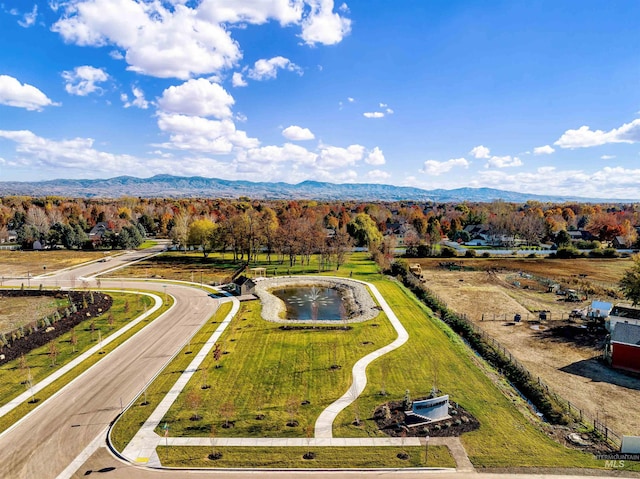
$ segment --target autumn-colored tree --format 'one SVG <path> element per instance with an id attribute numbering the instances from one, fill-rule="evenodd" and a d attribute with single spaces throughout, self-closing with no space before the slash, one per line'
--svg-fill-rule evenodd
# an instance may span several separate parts
<path id="1" fill-rule="evenodd" d="M 215 246 L 215 232 L 217 227 L 215 223 L 207 218 L 194 221 L 190 225 L 188 231 L 188 243 L 199 247 L 203 253 L 203 254 L 206 259 Z"/>

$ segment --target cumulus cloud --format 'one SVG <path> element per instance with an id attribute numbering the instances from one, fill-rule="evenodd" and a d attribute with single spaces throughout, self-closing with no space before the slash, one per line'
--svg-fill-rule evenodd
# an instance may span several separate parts
<path id="1" fill-rule="evenodd" d="M 275 19 L 283 26 L 297 23 L 302 19 L 303 10 L 301 2 L 297 1 L 292 2 L 288 0 L 263 0 L 259 1 L 251 0 L 203 0 L 201 7 L 201 13 L 210 20 L 215 22 L 263 24 L 270 19 Z"/>
<path id="2" fill-rule="evenodd" d="M 376 147 L 372 150 L 371 150 L 365 159 L 366 164 L 377 166 L 385 164 L 385 158 L 383 153 L 379 147 Z"/>
<path id="3" fill-rule="evenodd" d="M 44 93 L 37 88 L 26 83 L 23 84 L 15 78 L 7 75 L 0 75 L 0 104 L 27 109 L 33 111 L 41 111 L 43 107 L 55 105 Z"/>
<path id="4" fill-rule="evenodd" d="M 307 45 L 312 45 L 319 44 L 332 45 L 341 42 L 343 38 L 349 34 L 351 30 L 351 20 L 333 11 L 334 5 L 334 0 L 305 0 L 310 5 L 311 10 L 307 17 L 303 20 L 301 37 Z"/>
<path id="5" fill-rule="evenodd" d="M 549 145 L 539 147 L 535 147 L 533 151 L 534 155 L 542 155 L 551 154 L 555 152 L 555 149 Z"/>
<path id="6" fill-rule="evenodd" d="M 461 167 L 466 169 L 470 166 L 470 162 L 464 158 L 458 158 L 456 159 L 452 159 L 445 161 L 428 160 L 424 162 L 424 165 L 421 171 L 426 174 L 434 176 L 438 176 L 442 174 L 450 171 L 454 168 L 458 168 Z"/>
<path id="7" fill-rule="evenodd" d="M 282 135 L 286 138 L 292 141 L 300 141 L 311 140 L 315 138 L 314 134 L 307 128 L 303 128 L 298 126 L 293 125 L 286 128 L 282 131 Z"/>
<path id="8" fill-rule="evenodd" d="M 316 164 L 320 169 L 331 169 L 352 166 L 362 159 L 365 152 L 365 146 L 355 144 L 349 146 L 346 148 L 322 145 L 320 147 L 320 152 Z"/>
<path id="9" fill-rule="evenodd" d="M 297 165 L 313 165 L 318 155 L 301 146 L 289 143 L 285 143 L 282 147 L 272 145 L 245 150 L 239 154 L 238 161 L 244 162 L 245 161 L 255 163 L 276 163 L 293 162 Z"/>
<path id="10" fill-rule="evenodd" d="M 68 42 L 84 46 L 115 46 L 123 53 L 130 70 L 157 77 L 187 79 L 232 68 L 242 57 L 239 45 L 231 36 L 233 29 L 228 26 L 244 27 L 248 24 L 262 24 L 275 19 L 281 26 L 300 25 L 302 39 L 307 45 L 339 43 L 350 31 L 350 20 L 344 16 L 348 11 L 333 12 L 334 0 L 205 0 L 194 2 L 184 0 L 154 1 L 122 0 L 74 0 L 57 3 L 54 11 L 61 10 L 62 16 L 51 28 Z"/>
<path id="11" fill-rule="evenodd" d="M 244 79 L 242 73 L 238 72 L 234 72 L 232 76 L 232 86 L 235 87 L 243 87 L 248 85 L 248 84 Z"/>
<path id="12" fill-rule="evenodd" d="M 365 112 L 364 114 L 363 112 L 363 116 L 367 118 L 382 118 L 386 115 L 382 112 Z"/>
<path id="13" fill-rule="evenodd" d="M 484 170 L 479 172 L 475 186 L 497 187 L 501 189 L 539 194 L 541 183 L 545 186 L 545 193 L 575 197 L 578 193 L 580 197 L 597 199 L 605 197 L 609 199 L 638 199 L 640 188 L 640 169 L 633 169 L 621 167 L 608 167 L 592 172 L 577 169 L 569 170 L 561 170 L 551 166 L 545 166 L 530 172 L 522 172 L 510 174 L 503 170 Z M 609 184 L 608 190 L 602 191 L 601 184 Z"/>
<path id="14" fill-rule="evenodd" d="M 186 80 L 192 76 L 216 72 L 232 66 L 241 56 L 238 44 L 231 38 L 230 33 L 223 25 L 203 19 L 198 10 L 180 2 L 174 2 L 170 6 L 165 2 L 140 2 L 133 0 L 80 0 L 64 3 L 64 15 L 52 26 L 52 30 L 60 34 L 65 41 L 83 46 L 97 46 L 114 45 L 123 50 L 130 70 L 157 77 L 166 78 L 173 77 Z"/>
<path id="15" fill-rule="evenodd" d="M 577 148 L 592 147 L 612 143 L 635 143 L 640 141 L 640 119 L 636 119 L 629 123 L 624 124 L 620 127 L 609 131 L 597 130 L 591 130 L 589 126 L 582 126 L 576 130 L 567 130 L 554 144 L 562 148 Z"/>
<path id="16" fill-rule="evenodd" d="M 614 155 L 602 155 L 600 158 L 603 160 L 609 160 L 614 159 L 617 157 Z"/>
<path id="17" fill-rule="evenodd" d="M 370 181 L 375 182 L 383 182 L 388 180 L 391 176 L 390 174 L 384 171 L 377 169 L 373 170 L 372 170 L 367 173 L 367 177 Z"/>
<path id="18" fill-rule="evenodd" d="M 223 87 L 216 83 L 201 78 L 190 80 L 178 86 L 172 86 L 164 90 L 162 97 L 158 101 L 158 105 L 162 110 L 167 112 L 184 114 L 190 116 L 208 117 L 212 116 L 216 118 L 228 118 L 232 116 L 231 108 L 234 103 L 234 99 Z"/>
<path id="19" fill-rule="evenodd" d="M 303 74 L 302 69 L 285 57 L 279 56 L 268 59 L 261 59 L 257 60 L 252 68 L 248 70 L 247 76 L 252 79 L 259 81 L 276 78 L 278 70 L 282 69 L 294 72 L 299 75 Z"/>
<path id="20" fill-rule="evenodd" d="M 485 159 L 490 158 L 490 149 L 482 145 L 480 145 L 475 147 L 468 153 L 472 156 L 477 159 Z"/>
<path id="21" fill-rule="evenodd" d="M 517 157 L 512 157 L 508 155 L 506 156 L 493 156 L 489 159 L 485 165 L 485 168 L 493 167 L 500 168 L 513 167 L 522 166 L 522 161 Z"/>
<path id="22" fill-rule="evenodd" d="M 18 23 L 22 28 L 28 28 L 34 25 L 36 21 L 38 13 L 38 6 L 39 5 L 35 4 L 31 12 L 27 13 L 22 16 L 22 20 L 19 20 Z"/>
<path id="23" fill-rule="evenodd" d="M 145 99 L 144 92 L 139 88 L 135 86 L 132 86 L 133 101 L 129 101 L 129 96 L 125 93 L 121 93 L 121 99 L 124 104 L 124 108 L 128 108 L 134 106 L 141 109 L 147 109 L 149 106 L 149 102 Z"/>
<path id="24" fill-rule="evenodd" d="M 228 154 L 235 148 L 255 148 L 259 146 L 259 140 L 247 136 L 246 132 L 236 129 L 234 122 L 229 119 L 217 120 L 211 120 L 201 117 L 166 113 L 160 112 L 158 116 L 158 126 L 160 130 L 170 135 L 170 141 L 159 145 L 166 148 L 210 153 L 215 154 Z"/>
<path id="25" fill-rule="evenodd" d="M 12 141 L 16 144 L 17 161 L 23 166 L 34 167 L 41 167 L 49 169 L 76 169 L 89 172 L 94 171 L 117 172 L 139 170 L 139 160 L 129 155 L 117 155 L 97 150 L 93 146 L 94 140 L 90 138 L 79 138 L 57 141 L 40 137 L 28 130 L 11 131 L 5 130 L 0 130 L 0 137 Z"/>
<path id="26" fill-rule="evenodd" d="M 62 76 L 65 81 L 65 90 L 70 94 L 80 96 L 86 96 L 94 92 L 102 93 L 102 89 L 96 84 L 106 82 L 109 78 L 108 74 L 102 69 L 87 65 L 75 67 L 73 71 L 63 71 Z"/>

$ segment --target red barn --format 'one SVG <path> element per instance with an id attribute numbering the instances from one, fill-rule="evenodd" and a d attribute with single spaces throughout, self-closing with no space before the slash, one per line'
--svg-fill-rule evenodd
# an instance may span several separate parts
<path id="1" fill-rule="evenodd" d="M 640 325 L 625 323 L 617 323 L 611 335 L 609 350 L 612 367 L 634 372 L 640 373 Z"/>

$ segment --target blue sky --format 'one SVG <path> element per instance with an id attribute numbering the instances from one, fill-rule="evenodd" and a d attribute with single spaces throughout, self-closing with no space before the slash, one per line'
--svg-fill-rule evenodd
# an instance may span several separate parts
<path id="1" fill-rule="evenodd" d="M 634 0 L 600 1 L 540 1 L 354 0 L 346 3 L 323 0 L 56 0 L 45 2 L 0 0 L 0 181 L 25 181 L 64 178 L 107 178 L 122 175 L 145 177 L 161 174 L 297 183 L 308 179 L 341 183 L 383 183 L 427 188 L 490 187 L 530 193 L 630 199 L 640 198 L 640 3 Z"/>

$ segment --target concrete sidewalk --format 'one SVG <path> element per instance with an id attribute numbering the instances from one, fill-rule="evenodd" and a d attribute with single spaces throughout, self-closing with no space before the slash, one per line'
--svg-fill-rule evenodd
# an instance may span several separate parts
<path id="1" fill-rule="evenodd" d="M 122 453 L 124 457 L 135 463 L 145 464 L 154 467 L 162 467 L 155 449 L 160 438 L 154 431 L 160 424 L 162 419 L 176 400 L 178 396 L 198 369 L 200 365 L 211 351 L 238 311 L 240 304 L 236 298 L 231 298 L 233 305 L 231 310 L 222 322 L 196 355 L 185 371 L 180 376 L 167 394 L 159 404 Z"/>
<path id="2" fill-rule="evenodd" d="M 97 344 L 57 370 L 35 385 L 0 408 L 0 417 L 5 415 L 55 381 L 93 355 L 140 323 L 156 312 L 163 305 L 163 299 L 154 294 L 141 292 L 137 294 L 142 294 L 154 298 L 155 304 L 151 309 L 115 332 L 102 340 L 101 343 Z M 109 292 L 112 290 L 104 290 L 104 292 Z"/>
<path id="3" fill-rule="evenodd" d="M 378 302 L 396 331 L 399 335 L 393 342 L 371 353 L 357 361 L 352 370 L 353 379 L 351 386 L 345 394 L 325 409 L 320 415 L 316 421 L 315 426 L 315 438 L 332 438 L 332 433 L 333 423 L 339 413 L 355 401 L 364 390 L 367 383 L 366 368 L 370 363 L 391 351 L 398 348 L 408 340 L 409 336 L 406 330 L 386 301 L 374 285 L 369 283 L 358 281 L 368 287 Z"/>

